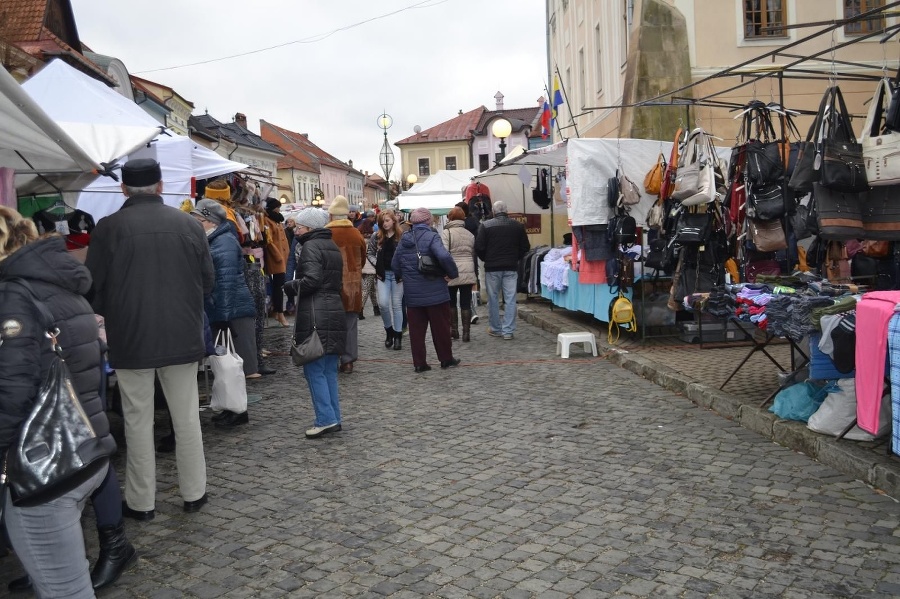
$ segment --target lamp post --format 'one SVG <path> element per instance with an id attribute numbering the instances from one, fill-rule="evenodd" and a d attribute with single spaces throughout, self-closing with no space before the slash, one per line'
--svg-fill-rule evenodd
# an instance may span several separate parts
<path id="1" fill-rule="evenodd" d="M 499 164 L 505 156 L 506 140 L 511 133 L 512 127 L 509 121 L 503 118 L 498 118 L 492 125 L 491 129 L 493 136 L 499 139 L 499 157 L 496 161 L 496 164 Z"/>
<path id="2" fill-rule="evenodd" d="M 383 129 L 384 139 L 383 145 L 379 155 L 380 164 L 385 174 L 385 180 L 387 188 L 387 201 L 391 201 L 390 174 L 391 170 L 394 164 L 394 156 L 389 144 L 387 135 L 387 131 L 392 125 L 392 118 L 385 112 L 380 115 L 377 120 L 379 127 Z"/>
<path id="3" fill-rule="evenodd" d="M 321 208 L 324 202 L 324 195 L 322 191 L 317 187 L 314 190 L 313 197 L 310 204 L 314 207 Z"/>
<path id="4" fill-rule="evenodd" d="M 417 175 L 414 173 L 410 173 L 407 177 L 406 179 L 407 183 L 407 189 L 410 189 L 417 181 Z"/>

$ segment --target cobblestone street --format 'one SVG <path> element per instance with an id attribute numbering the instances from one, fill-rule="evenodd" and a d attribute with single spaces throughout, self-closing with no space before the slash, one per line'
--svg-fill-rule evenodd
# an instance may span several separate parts
<path id="1" fill-rule="evenodd" d="M 250 425 L 227 433 L 212 427 L 208 413 L 203 414 L 211 502 L 197 514 L 183 514 L 175 480 L 174 454 L 159 455 L 157 518 L 148 523 L 127 522 L 128 532 L 142 557 L 103 597 L 393 597 L 561 598 L 566 597 L 895 597 L 900 595 L 899 506 L 892 498 L 799 453 L 793 452 L 611 363 L 576 350 L 568 361 L 555 357 L 556 336 L 520 320 L 514 341 L 488 337 L 485 308 L 470 344 L 453 343 L 461 367 L 442 371 L 429 345 L 430 373 L 414 374 L 406 337 L 402 351 L 384 350 L 382 321 L 368 309 L 360 327 L 360 359 L 353 374 L 340 376 L 343 432 L 317 440 L 305 440 L 303 432 L 313 421 L 306 383 L 285 354 L 290 329 L 268 328 L 265 334 L 277 374 L 247 384 L 261 400 L 250 405 Z M 92 562 L 98 550 L 91 509 L 86 508 L 85 530 Z M 1 589 L 21 571 L 13 556 L 2 560 Z"/>

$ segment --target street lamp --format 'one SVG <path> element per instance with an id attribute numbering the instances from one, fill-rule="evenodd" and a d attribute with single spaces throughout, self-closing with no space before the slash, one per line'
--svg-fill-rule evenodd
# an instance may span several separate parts
<path id="1" fill-rule="evenodd" d="M 492 125 L 491 129 L 493 136 L 500 140 L 499 147 L 500 150 L 499 157 L 496 161 L 497 165 L 502 161 L 505 156 L 506 140 L 511 133 L 512 127 L 509 121 L 503 118 L 498 118 Z"/>
<path id="2" fill-rule="evenodd" d="M 411 173 L 407 176 L 406 180 L 408 185 L 407 189 L 410 189 L 417 181 L 417 175 L 413 173 Z"/>
<path id="3" fill-rule="evenodd" d="M 391 201 L 390 176 L 390 172 L 394 164 L 394 156 L 389 144 L 387 134 L 387 130 L 391 127 L 393 122 L 391 117 L 386 113 L 382 113 L 377 120 L 378 126 L 383 129 L 384 137 L 383 145 L 379 155 L 380 164 L 385 174 L 385 180 L 387 187 L 387 201 Z"/>
<path id="4" fill-rule="evenodd" d="M 318 187 L 314 188 L 313 198 L 311 201 L 311 206 L 319 208 L 323 206 L 324 200 L 324 194 Z"/>

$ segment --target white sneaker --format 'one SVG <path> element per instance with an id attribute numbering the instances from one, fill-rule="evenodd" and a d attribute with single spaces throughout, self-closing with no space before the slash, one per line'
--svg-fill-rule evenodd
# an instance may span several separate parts
<path id="1" fill-rule="evenodd" d="M 470 324 L 477 324 L 479 318 L 478 314 L 474 313 L 473 314 L 470 320 Z"/>
<path id="2" fill-rule="evenodd" d="M 308 439 L 315 439 L 329 433 L 342 431 L 341 423 L 337 423 L 335 424 L 323 427 L 313 427 L 305 431 L 305 437 Z"/>

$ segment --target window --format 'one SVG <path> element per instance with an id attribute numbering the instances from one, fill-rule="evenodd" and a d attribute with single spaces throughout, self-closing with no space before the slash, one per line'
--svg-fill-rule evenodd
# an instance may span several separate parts
<path id="1" fill-rule="evenodd" d="M 744 0 L 744 34 L 747 39 L 755 38 L 778 37 L 786 37 L 786 31 L 783 27 L 785 23 L 784 16 L 784 0 Z"/>
<path id="2" fill-rule="evenodd" d="M 457 161 L 455 156 L 449 156 L 445 158 L 445 170 L 457 170 Z"/>
<path id="3" fill-rule="evenodd" d="M 499 152 L 494 153 L 494 162 L 495 164 L 499 164 L 499 163 L 505 156 Z"/>
<path id="4" fill-rule="evenodd" d="M 598 96 L 603 90 L 603 40 L 601 33 L 600 25 L 599 24 L 595 26 L 594 36 L 596 67 L 597 91 Z"/>
<path id="5" fill-rule="evenodd" d="M 844 26 L 844 32 L 847 34 L 865 34 L 884 30 L 885 24 L 883 14 L 872 18 L 855 22 Z M 844 18 L 850 18 L 865 12 L 884 6 L 884 0 L 844 0 Z"/>
<path id="6" fill-rule="evenodd" d="M 489 154 L 479 154 L 479 171 L 483 172 L 484 171 L 490 168 L 489 158 Z"/>
<path id="7" fill-rule="evenodd" d="M 430 176 L 430 162 L 428 158 L 418 158 L 418 176 Z"/>
<path id="8" fill-rule="evenodd" d="M 629 8 L 630 0 L 623 0 L 623 26 L 621 44 L 621 66 L 623 67 L 627 65 L 628 47 L 630 32 Z"/>
<path id="9" fill-rule="evenodd" d="M 587 94 L 586 67 L 585 62 L 585 54 L 583 49 L 579 49 L 578 54 L 579 84 L 579 97 L 582 107 L 589 105 Z"/>

